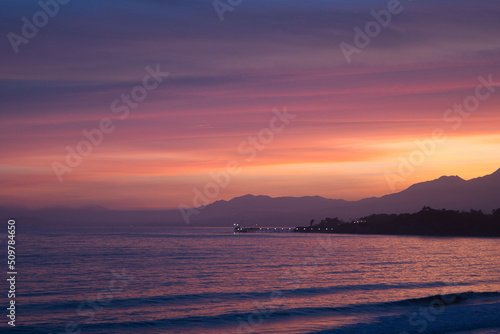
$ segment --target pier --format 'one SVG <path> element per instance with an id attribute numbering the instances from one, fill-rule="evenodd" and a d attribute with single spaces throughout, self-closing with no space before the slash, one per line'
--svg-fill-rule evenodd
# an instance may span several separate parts
<path id="1" fill-rule="evenodd" d="M 287 233 L 294 232 L 296 228 L 282 227 L 240 227 L 239 224 L 235 224 L 234 231 L 235 235 L 237 233 Z"/>

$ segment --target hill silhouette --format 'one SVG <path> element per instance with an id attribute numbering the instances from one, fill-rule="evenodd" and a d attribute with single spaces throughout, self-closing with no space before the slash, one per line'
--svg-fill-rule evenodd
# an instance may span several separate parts
<path id="1" fill-rule="evenodd" d="M 199 209 L 199 214 L 191 216 L 190 226 L 229 226 L 243 219 L 243 224 L 265 226 L 286 226 L 291 227 L 301 225 L 313 219 L 319 221 L 325 217 L 336 217 L 348 221 L 373 214 L 396 214 L 419 211 L 423 207 L 461 211 L 478 210 L 489 213 L 500 206 L 500 169 L 491 174 L 466 181 L 458 176 L 443 176 L 437 179 L 415 184 L 400 192 L 356 201 L 348 201 L 340 199 L 329 199 L 318 196 L 292 197 L 276 197 L 247 195 L 227 200 L 219 200 Z M 137 225 L 172 225 L 187 226 L 179 210 L 112 210 L 96 207 L 75 209 L 63 208 L 49 208 L 34 210 L 0 207 L 0 217 L 6 218 L 15 217 L 22 217 L 27 224 L 40 225 L 109 225 L 114 224 Z"/>
<path id="2" fill-rule="evenodd" d="M 227 201 L 221 200 L 209 205 L 203 209 L 199 216 L 193 218 L 193 222 L 200 224 L 207 224 L 212 221 L 224 222 L 228 224 L 239 222 L 244 216 L 244 222 L 249 225 L 258 224 L 262 226 L 296 226 L 314 219 L 318 221 L 326 217 L 336 216 L 341 219 L 348 220 L 365 216 L 372 214 L 416 212 L 425 207 L 454 210 L 480 210 L 489 213 L 500 206 L 500 169 L 491 174 L 466 181 L 458 176 L 443 176 L 434 180 L 415 184 L 400 192 L 383 196 L 364 199 L 357 201 L 349 201 L 338 199 L 327 199 L 319 196 L 307 197 L 283 197 L 273 198 L 266 196 L 259 196 L 247 195 Z"/>
<path id="3" fill-rule="evenodd" d="M 461 212 L 453 210 L 436 210 L 429 207 L 425 207 L 417 213 L 391 214 L 375 214 L 367 216 L 351 222 L 344 222 L 336 218 L 328 218 L 324 219 L 318 224 L 311 226 L 300 226 L 295 228 L 295 232 L 312 233 L 337 233 L 360 234 L 408 235 L 447 236 L 499 237 L 500 237 L 500 209 L 494 210 L 492 214 L 486 214 L 477 210 L 463 211 Z"/>

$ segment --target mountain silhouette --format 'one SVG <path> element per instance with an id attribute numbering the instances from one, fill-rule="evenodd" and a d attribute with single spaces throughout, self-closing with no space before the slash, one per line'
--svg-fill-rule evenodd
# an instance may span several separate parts
<path id="1" fill-rule="evenodd" d="M 219 200 L 198 209 L 199 214 L 190 216 L 190 226 L 230 226 L 243 220 L 243 225 L 254 226 L 295 226 L 307 224 L 312 219 L 319 221 L 326 217 L 338 217 L 344 220 L 349 220 L 373 214 L 412 213 L 427 207 L 442 209 L 467 211 L 472 209 L 490 213 L 495 209 L 500 208 L 500 169 L 491 174 L 466 181 L 458 176 L 443 176 L 434 180 L 415 184 L 402 191 L 380 197 L 375 197 L 354 201 L 348 201 L 340 199 L 329 199 L 318 196 L 294 197 L 277 197 L 246 195 L 228 200 Z M 100 207 L 75 209 L 63 208 L 50 208 L 31 210 L 0 207 L 0 217 L 7 219 L 13 217 L 23 220 L 28 225 L 112 225 L 116 224 L 137 226 L 150 224 L 161 226 L 170 225 L 187 226 L 179 210 L 108 210 Z"/>
<path id="2" fill-rule="evenodd" d="M 292 226 L 309 222 L 311 218 L 318 220 L 328 217 L 337 217 L 346 220 L 378 213 L 395 213 L 416 212 L 426 206 L 440 209 L 459 210 L 481 210 L 488 214 L 495 209 L 500 208 L 500 168 L 492 174 L 466 181 L 458 176 L 443 176 L 434 180 L 415 184 L 400 192 L 378 197 L 368 198 L 356 201 L 349 201 L 337 199 L 329 199 L 318 196 L 306 197 L 283 197 L 273 198 L 266 196 L 245 195 L 228 201 L 221 200 L 213 203 L 204 208 L 198 217 L 194 217 L 193 221 L 204 225 L 216 221 L 227 224 L 238 222 L 243 218 L 244 224 L 253 225 L 258 224 L 262 226 Z"/>

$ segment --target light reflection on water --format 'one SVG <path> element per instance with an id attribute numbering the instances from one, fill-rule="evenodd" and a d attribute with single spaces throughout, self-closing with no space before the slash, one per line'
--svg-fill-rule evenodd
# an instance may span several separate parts
<path id="1" fill-rule="evenodd" d="M 126 324 L 131 322 L 143 332 L 160 328 L 162 333 L 190 333 L 192 328 L 206 324 L 202 333 L 221 332 L 222 327 L 230 332 L 238 326 L 238 317 L 254 312 L 259 304 L 272 302 L 271 293 L 280 293 L 280 298 L 275 298 L 271 315 L 259 328 L 260 333 L 300 333 L 307 329 L 335 326 L 370 319 L 369 312 L 351 314 L 356 307 L 449 293 L 500 291 L 499 240 L 484 238 L 451 238 L 298 234 L 263 234 L 233 235 L 229 229 L 161 229 L 117 228 L 89 230 L 76 229 L 32 230 L 18 236 L 20 241 L 19 268 L 19 324 L 37 326 L 44 323 L 63 332 L 67 321 L 75 321 L 85 333 L 128 332 Z M 123 270 L 133 278 L 120 292 L 112 294 L 112 300 L 95 311 L 95 317 L 90 321 L 89 313 L 77 312 L 78 306 L 107 288 L 115 273 Z M 347 308 L 327 316 L 319 314 L 318 309 Z M 297 316 L 286 318 L 287 311 Z M 116 328 L 109 327 L 111 322 L 117 324 Z M 280 311 L 284 312 L 282 318 L 277 317 Z M 199 327 L 191 332 L 199 333 Z"/>

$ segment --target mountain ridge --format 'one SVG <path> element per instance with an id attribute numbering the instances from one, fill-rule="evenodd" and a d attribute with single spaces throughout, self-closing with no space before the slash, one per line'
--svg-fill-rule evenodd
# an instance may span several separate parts
<path id="1" fill-rule="evenodd" d="M 423 207 L 467 211 L 472 209 L 489 212 L 500 207 L 500 168 L 493 173 L 468 180 L 463 179 L 457 175 L 443 176 L 433 180 L 416 183 L 401 191 L 379 197 L 373 197 L 352 201 L 314 196 L 290 197 L 292 196 L 276 197 L 248 194 L 227 200 L 218 200 L 196 210 L 197 214 L 191 214 L 188 226 L 229 226 L 243 219 L 244 224 L 266 226 L 292 226 L 303 225 L 313 219 L 318 221 L 327 217 L 337 217 L 347 220 L 369 215 L 387 213 L 394 214 L 418 212 Z M 111 225 L 129 225 L 186 226 L 186 222 L 178 209 L 139 210 L 112 210 L 94 206 L 85 208 L 47 208 L 32 210 L 0 207 L 0 218 L 22 217 L 28 225 Z"/>
<path id="2" fill-rule="evenodd" d="M 287 197 L 274 197 L 248 194 L 225 201 L 218 201 L 208 205 L 200 216 L 205 215 L 204 218 L 195 217 L 194 221 L 213 220 L 229 222 L 239 222 L 242 218 L 250 225 L 257 224 L 261 225 L 292 226 L 297 222 L 306 223 L 313 219 L 320 220 L 326 217 L 338 217 L 344 219 L 350 219 L 372 214 L 416 212 L 426 206 L 442 209 L 459 210 L 481 210 L 489 212 L 500 207 L 500 168 L 493 173 L 468 180 L 463 179 L 457 175 L 442 176 L 433 180 L 416 183 L 401 191 L 379 197 L 372 197 L 354 201 L 348 201 L 340 199 L 330 199 L 319 196 Z M 260 208 L 253 208 L 256 202 L 260 203 Z M 233 207 L 231 203 L 239 203 Z M 222 216 L 218 210 L 224 211 Z M 222 203 L 227 207 L 223 210 Z M 261 204 L 267 202 L 266 207 Z M 286 208 L 288 212 L 283 212 Z"/>

